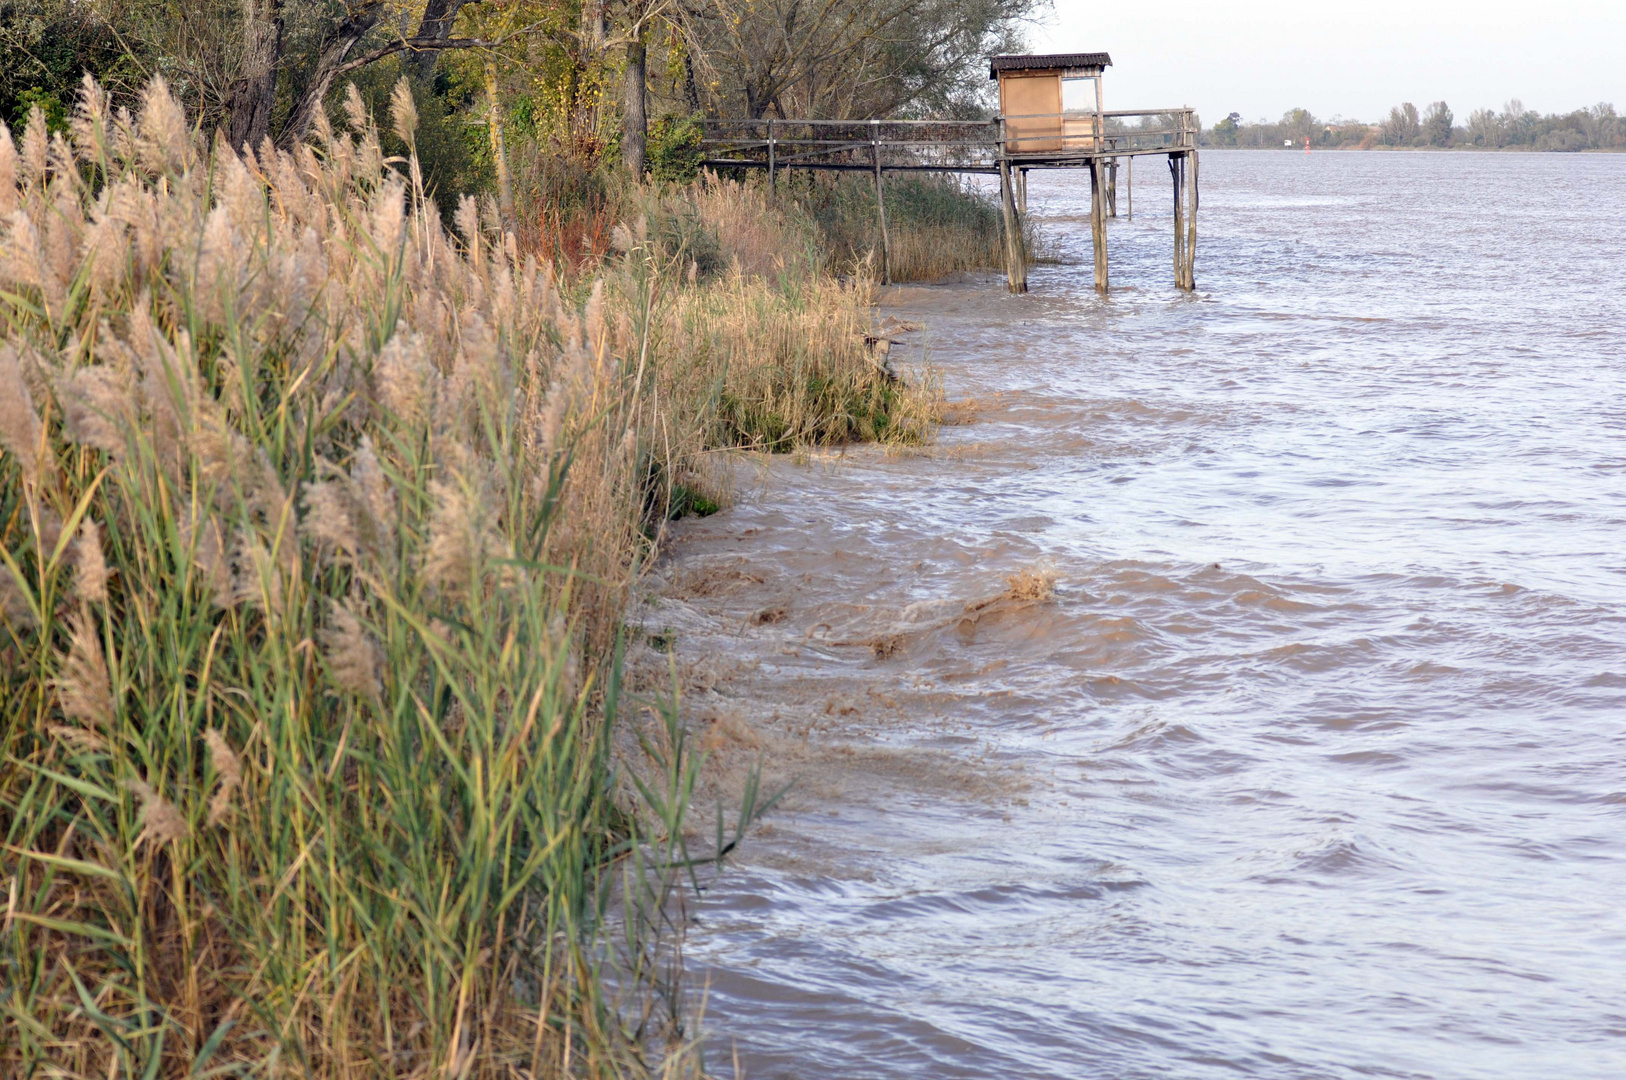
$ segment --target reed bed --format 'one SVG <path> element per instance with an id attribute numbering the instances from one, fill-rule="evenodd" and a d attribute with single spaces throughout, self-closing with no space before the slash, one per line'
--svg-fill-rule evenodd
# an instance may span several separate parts
<path id="1" fill-rule="evenodd" d="M 973 271 L 998 268 L 1004 265 L 1001 212 L 995 201 L 968 183 L 951 176 L 897 176 L 888 177 L 884 187 L 891 249 L 890 275 L 895 282 L 934 281 Z M 880 257 L 881 239 L 873 181 L 853 176 L 815 174 L 795 189 L 797 201 L 816 222 L 827 243 L 833 264 L 851 270 L 876 266 Z M 1037 241 L 1027 223 L 1030 251 Z"/>
<path id="2" fill-rule="evenodd" d="M 310 146 L 244 155 L 203 145 L 160 80 L 131 117 L 88 79 L 68 137 L 50 136 L 37 114 L 18 142 L 0 134 L 0 816 L 5 904 L 0 921 L 0 1074 L 21 1076 L 496 1077 L 698 1075 L 699 1061 L 665 936 L 677 868 L 694 864 L 681 837 L 694 764 L 671 702 L 625 784 L 608 735 L 622 708 L 616 640 L 626 592 L 676 484 L 709 446 L 926 435 L 932 394 L 899 387 L 863 353 L 866 288 L 764 274 L 759 256 L 722 253 L 714 280 L 653 240 L 647 222 L 624 225 L 599 278 L 560 277 L 499 227 L 492 205 L 460 200 L 451 233 L 424 188 L 413 148 L 414 106 L 403 84 L 391 101 L 406 160 L 385 160 L 374 121 L 351 92 L 343 132 L 321 120 Z M 610 868 L 624 869 L 626 931 L 615 948 L 605 932 Z M 754 194 L 715 187 L 699 197 L 745 209 Z M 754 785 L 736 823 L 754 816 Z"/>

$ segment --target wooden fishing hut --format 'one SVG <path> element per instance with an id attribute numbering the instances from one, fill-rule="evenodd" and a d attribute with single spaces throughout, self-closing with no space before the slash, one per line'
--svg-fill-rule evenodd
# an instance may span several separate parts
<path id="1" fill-rule="evenodd" d="M 745 120 L 707 119 L 701 163 L 710 168 L 765 168 L 773 191 L 780 170 L 799 169 L 872 172 L 877 195 L 883 282 L 890 280 L 890 246 L 885 211 L 884 174 L 919 171 L 998 175 L 1000 184 L 1007 280 L 1011 292 L 1027 291 L 1027 257 L 1022 224 L 1027 211 L 1027 174 L 1034 169 L 1086 169 L 1090 175 L 1095 288 L 1108 291 L 1107 218 L 1117 216 L 1117 178 L 1120 159 L 1131 169 L 1126 178 L 1126 212 L 1132 218 L 1132 163 L 1135 156 L 1166 155 L 1174 190 L 1174 281 L 1180 289 L 1194 290 L 1197 193 L 1197 117 L 1191 108 L 1106 110 L 1102 85 L 1110 54 L 1096 53 L 999 55 L 989 58 L 989 78 L 999 82 L 999 115 L 985 122 L 901 119 L 827 120 L 765 117 Z"/>

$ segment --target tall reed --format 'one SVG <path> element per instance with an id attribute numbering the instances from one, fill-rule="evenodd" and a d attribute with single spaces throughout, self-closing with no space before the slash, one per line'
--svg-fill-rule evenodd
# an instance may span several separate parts
<path id="1" fill-rule="evenodd" d="M 374 124 L 351 94 L 348 134 L 321 125 L 314 146 L 242 156 L 219 144 L 206 153 L 161 81 L 151 84 L 137 116 L 113 110 L 88 80 L 68 140 L 31 121 L 19 147 L 0 126 L 0 308 L 6 320 L 0 370 L 0 816 L 6 893 L 0 927 L 0 1074 L 82 1076 L 494 1077 L 692 1072 L 692 1047 L 635 1025 L 600 977 L 601 867 L 640 844 L 615 797 L 605 731 L 617 709 L 616 664 L 602 663 L 639 544 L 651 414 L 638 373 L 648 341 L 632 318 L 611 316 L 601 284 L 579 305 L 563 297 L 549 267 L 524 259 L 471 199 L 457 207 L 455 239 L 423 192 L 415 159 L 386 163 Z M 394 127 L 411 146 L 413 102 L 398 92 Z"/>
<path id="2" fill-rule="evenodd" d="M 902 384 L 866 353 L 870 287 L 823 279 L 807 220 L 770 209 L 757 191 L 718 182 L 684 194 L 629 188 L 610 254 L 589 263 L 540 261 L 499 225 L 493 204 L 461 199 L 450 234 L 424 186 L 414 147 L 415 107 L 403 83 L 392 97 L 393 129 L 409 153 L 391 160 L 353 87 L 342 132 L 320 119 L 313 142 L 290 153 L 205 147 L 159 79 L 131 117 L 87 79 L 68 137 L 50 136 L 37 113 L 19 143 L 0 125 L 0 868 L 0 1074 L 77 1076 L 446 1077 L 695 1075 L 700 1062 L 671 952 L 681 873 L 695 865 L 683 828 L 695 764 L 672 701 L 634 759 L 613 756 L 609 732 L 622 708 L 616 642 L 626 594 L 676 484 L 695 483 L 708 448 L 927 436 L 937 407 L 932 386 Z M 613 949 L 605 922 L 610 868 L 620 866 L 627 933 Z M 753 787 L 735 819 L 735 839 L 759 810 Z"/>

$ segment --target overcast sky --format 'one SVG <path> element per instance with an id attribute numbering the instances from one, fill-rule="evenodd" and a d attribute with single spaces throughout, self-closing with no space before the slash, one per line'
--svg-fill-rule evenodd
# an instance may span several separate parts
<path id="1" fill-rule="evenodd" d="M 1302 106 L 1323 118 L 1381 119 L 1395 103 L 1447 100 L 1461 124 L 1473 108 L 1501 108 L 1510 97 L 1546 114 L 1609 101 L 1626 112 L 1626 0 L 1553 0 L 1513 3 L 1497 0 L 1379 0 L 1342 4 L 1272 0 L 1162 0 L 1158 3 L 1052 0 L 1053 8 L 1029 34 L 1034 51 L 1110 51 L 1113 61 L 1104 83 L 1107 108 L 1195 106 L 1208 126 L 1234 110 L 1250 121 Z"/>

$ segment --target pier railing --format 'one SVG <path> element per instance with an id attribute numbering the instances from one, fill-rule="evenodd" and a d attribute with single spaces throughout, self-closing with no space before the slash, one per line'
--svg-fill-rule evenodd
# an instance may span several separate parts
<path id="1" fill-rule="evenodd" d="M 702 162 L 712 168 L 867 170 L 998 173 L 1001 158 L 1019 166 L 1079 164 L 1091 157 L 1120 157 L 1194 149 L 1198 132 L 1195 113 L 1188 108 L 1010 115 L 983 121 L 903 120 L 704 119 Z"/>

